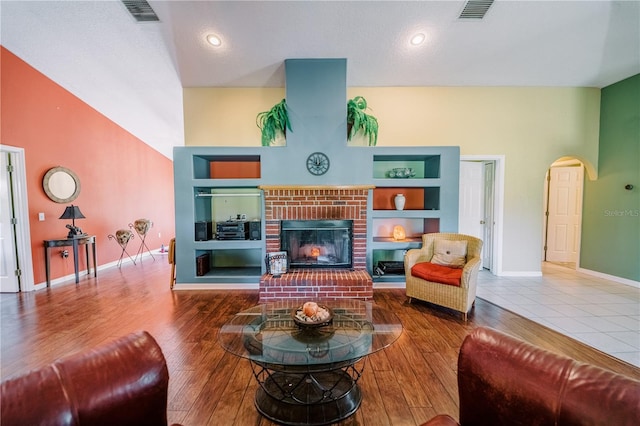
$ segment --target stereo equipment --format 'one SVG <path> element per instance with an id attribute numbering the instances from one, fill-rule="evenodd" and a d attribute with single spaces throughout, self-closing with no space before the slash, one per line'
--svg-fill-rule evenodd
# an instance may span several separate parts
<path id="1" fill-rule="evenodd" d="M 195 222 L 195 241 L 205 241 L 213 239 L 213 226 L 212 222 L 198 221 L 200 222 Z"/>
<path id="2" fill-rule="evenodd" d="M 401 275 L 405 273 L 404 266 L 404 262 L 400 261 L 379 261 L 376 266 L 375 271 L 378 276 L 381 276 L 385 274 L 392 274 Z"/>
<path id="3" fill-rule="evenodd" d="M 209 272 L 210 268 L 210 257 L 208 253 L 206 253 L 196 257 L 196 275 L 198 276 L 202 276 Z"/>
<path id="4" fill-rule="evenodd" d="M 218 240 L 244 240 L 249 239 L 249 222 L 240 220 L 242 221 L 230 221 L 218 222 L 216 225 L 216 236 Z"/>
<path id="5" fill-rule="evenodd" d="M 261 238 L 261 222 L 259 221 L 253 221 L 249 222 L 249 239 L 252 240 L 260 240 Z"/>

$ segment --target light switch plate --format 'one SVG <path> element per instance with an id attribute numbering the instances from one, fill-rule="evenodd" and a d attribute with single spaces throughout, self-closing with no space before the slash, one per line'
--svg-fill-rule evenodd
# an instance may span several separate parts
<path id="1" fill-rule="evenodd" d="M 43 212 L 39 212 L 38 215 L 38 220 L 40 221 L 44 221 L 45 219 L 45 213 Z"/>

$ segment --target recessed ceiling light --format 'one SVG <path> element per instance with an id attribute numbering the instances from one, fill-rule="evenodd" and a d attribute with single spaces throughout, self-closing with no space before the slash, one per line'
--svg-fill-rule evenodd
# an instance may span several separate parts
<path id="1" fill-rule="evenodd" d="M 418 33 L 411 38 L 410 43 L 413 45 L 419 45 L 424 42 L 425 38 L 425 35 L 422 33 Z"/>
<path id="2" fill-rule="evenodd" d="M 221 46 L 222 42 L 220 38 L 217 35 L 211 34 L 206 37 L 207 40 L 212 46 L 217 47 Z"/>

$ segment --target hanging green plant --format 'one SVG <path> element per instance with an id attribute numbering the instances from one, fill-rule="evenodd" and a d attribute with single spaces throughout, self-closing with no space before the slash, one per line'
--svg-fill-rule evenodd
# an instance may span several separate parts
<path id="1" fill-rule="evenodd" d="M 373 146 L 377 145 L 378 125 L 377 119 L 373 116 L 366 113 L 367 105 L 367 101 L 361 96 L 357 96 L 347 102 L 347 114 L 348 140 L 351 140 L 354 135 L 361 131 L 364 136 L 368 138 L 368 145 Z"/>
<path id="2" fill-rule="evenodd" d="M 256 124 L 261 131 L 262 137 L 262 146 L 269 146 L 273 144 L 279 134 L 286 136 L 286 129 L 292 131 L 287 111 L 286 100 L 284 99 L 268 111 L 258 113 L 256 120 Z"/>

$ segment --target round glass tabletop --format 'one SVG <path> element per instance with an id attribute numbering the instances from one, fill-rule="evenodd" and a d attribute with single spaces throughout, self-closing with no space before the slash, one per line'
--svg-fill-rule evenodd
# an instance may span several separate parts
<path id="1" fill-rule="evenodd" d="M 218 338 L 221 345 L 226 351 L 258 363 L 285 366 L 298 366 L 343 363 L 353 361 L 371 354 L 390 345 L 401 335 L 403 328 L 401 322 L 395 314 L 378 306 L 374 303 L 351 299 L 329 300 L 313 300 L 317 303 L 330 309 L 333 315 L 331 322 L 325 325 L 312 327 L 301 325 L 294 320 L 295 313 L 305 301 L 291 299 L 255 306 L 234 315 L 219 331 Z"/>

